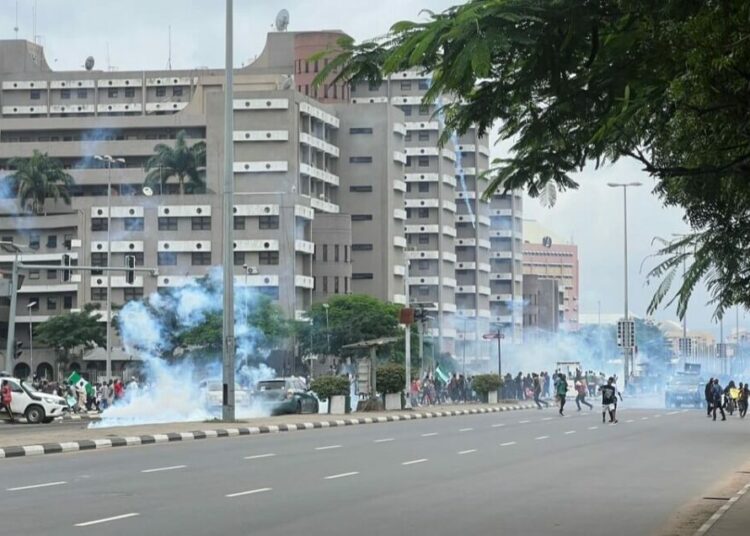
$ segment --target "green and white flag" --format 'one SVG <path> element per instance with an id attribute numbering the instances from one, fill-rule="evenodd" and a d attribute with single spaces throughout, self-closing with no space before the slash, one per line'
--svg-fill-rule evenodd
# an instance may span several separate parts
<path id="1" fill-rule="evenodd" d="M 86 393 L 90 396 L 94 394 L 94 390 L 92 385 L 77 372 L 74 371 L 68 378 L 67 381 L 70 385 L 73 385 L 76 389 L 81 388 L 85 389 Z"/>

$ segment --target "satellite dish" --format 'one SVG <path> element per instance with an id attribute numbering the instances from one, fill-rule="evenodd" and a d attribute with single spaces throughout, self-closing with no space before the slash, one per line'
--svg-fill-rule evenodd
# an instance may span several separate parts
<path id="1" fill-rule="evenodd" d="M 276 16 L 275 25 L 277 31 L 281 32 L 286 31 L 288 26 L 290 17 L 289 13 L 286 9 L 282 9 Z"/>
<path id="2" fill-rule="evenodd" d="M 95 62 L 94 57 L 90 56 L 86 58 L 84 66 L 87 71 L 91 71 L 93 69 Z"/>
<path id="3" fill-rule="evenodd" d="M 142 189 L 142 194 L 143 192 L 144 196 L 151 197 L 153 194 L 154 193 L 152 188 L 148 186 L 144 186 Z"/>
<path id="4" fill-rule="evenodd" d="M 293 76 L 291 76 L 285 75 L 282 79 L 282 81 L 280 85 L 280 89 L 283 90 L 289 90 L 293 88 L 294 84 L 294 80 Z"/>

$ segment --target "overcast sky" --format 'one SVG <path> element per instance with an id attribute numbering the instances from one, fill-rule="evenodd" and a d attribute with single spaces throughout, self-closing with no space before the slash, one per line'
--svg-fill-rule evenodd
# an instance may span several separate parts
<path id="1" fill-rule="evenodd" d="M 95 56 L 97 69 L 110 67 L 120 70 L 165 69 L 169 59 L 169 26 L 172 34 L 172 66 L 176 69 L 204 66 L 221 67 L 223 63 L 224 1 L 217 0 L 77 0 L 70 2 L 55 0 L 37 0 L 36 32 L 39 42 L 45 46 L 47 62 L 55 70 L 80 69 L 87 55 Z M 580 302 L 582 312 L 596 313 L 599 301 L 603 313 L 615 313 L 623 310 L 622 211 L 622 193 L 606 187 L 608 181 L 640 181 L 645 185 L 629 193 L 630 267 L 630 310 L 643 316 L 653 288 L 645 286 L 644 275 L 638 272 L 642 261 L 652 251 L 651 242 L 654 236 L 666 237 L 686 230 L 679 209 L 665 209 L 651 191 L 654 183 L 633 162 L 623 161 L 614 166 L 598 170 L 587 170 L 579 176 L 581 189 L 561 194 L 554 209 L 542 208 L 536 200 L 526 200 L 524 217 L 532 217 L 579 245 L 581 272 Z M 235 0 L 235 61 L 237 66 L 252 60 L 263 48 L 266 32 L 271 29 L 277 12 L 284 7 L 291 12 L 289 30 L 342 29 L 359 40 L 383 34 L 395 21 L 418 18 L 422 9 L 441 11 L 458 0 L 288 0 L 281 2 L 266 0 Z M 19 37 L 32 39 L 34 0 L 0 0 L 0 39 L 13 39 L 17 4 Z M 688 327 L 715 330 L 705 291 L 702 287 L 694 297 L 688 316 Z M 663 311 L 656 318 L 673 318 L 674 311 Z M 747 323 L 741 314 L 743 326 Z"/>

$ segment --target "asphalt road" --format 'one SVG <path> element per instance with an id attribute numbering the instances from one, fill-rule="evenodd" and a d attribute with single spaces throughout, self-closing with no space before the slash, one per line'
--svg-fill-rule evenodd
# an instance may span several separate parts
<path id="1" fill-rule="evenodd" d="M 117 449 L 0 461 L 0 533 L 22 535 L 115 534 L 202 535 L 428 535 L 578 535 L 583 534 L 646 535 L 660 528 L 674 511 L 746 460 L 748 421 L 710 422 L 700 411 L 620 410 L 619 425 L 604 425 L 597 410 L 561 418 L 552 410 L 467 416 Z"/>
<path id="2" fill-rule="evenodd" d="M 42 430 L 46 431 L 59 430 L 82 430 L 87 428 L 90 422 L 89 420 L 64 420 L 60 419 L 48 424 L 30 425 L 24 421 L 13 424 L 4 420 L 0 422 L 0 435 L 4 436 L 23 435 L 28 434 L 30 430 Z"/>

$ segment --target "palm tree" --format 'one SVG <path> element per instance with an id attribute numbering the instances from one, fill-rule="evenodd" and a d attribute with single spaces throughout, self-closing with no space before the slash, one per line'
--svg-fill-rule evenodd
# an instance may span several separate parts
<path id="1" fill-rule="evenodd" d="M 186 193 L 186 187 L 192 193 L 202 193 L 205 189 L 206 142 L 198 142 L 189 147 L 186 142 L 186 133 L 183 129 L 177 134 L 174 147 L 160 143 L 154 147 L 155 154 L 146 161 L 145 168 L 148 173 L 145 180 L 145 186 L 153 187 L 159 185 L 161 192 L 164 186 L 171 177 L 176 176 L 180 186 L 180 193 Z"/>
<path id="2" fill-rule="evenodd" d="M 9 165 L 16 170 L 10 177 L 17 192 L 20 205 L 25 208 L 31 201 L 31 208 L 35 214 L 43 213 L 46 198 L 52 198 L 56 200 L 62 198 L 67 204 L 71 203 L 71 189 L 74 184 L 74 179 L 64 169 L 60 161 L 34 149 L 31 158 L 14 158 L 9 161 Z"/>

